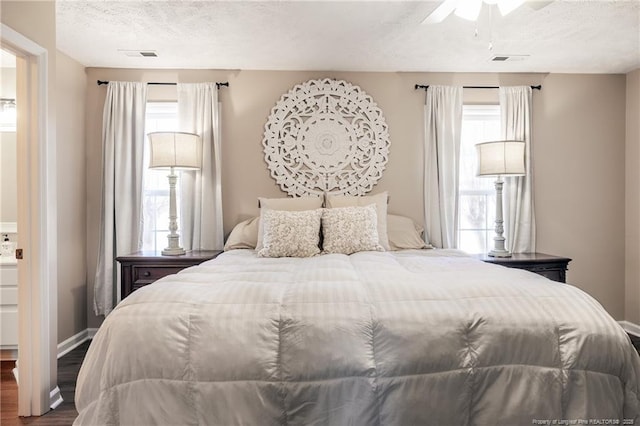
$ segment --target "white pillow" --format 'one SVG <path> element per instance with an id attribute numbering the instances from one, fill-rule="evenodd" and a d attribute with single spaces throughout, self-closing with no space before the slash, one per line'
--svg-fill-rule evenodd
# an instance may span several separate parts
<path id="1" fill-rule="evenodd" d="M 263 231 L 263 247 L 256 253 L 261 257 L 309 257 L 320 253 L 319 244 L 319 236 L 322 213 L 322 209 L 299 211 L 274 210 L 262 207 L 260 219 Z"/>
<path id="2" fill-rule="evenodd" d="M 390 250 L 387 231 L 387 225 L 386 221 L 387 217 L 388 192 L 386 191 L 375 195 L 365 196 L 342 196 L 327 194 L 325 198 L 326 206 L 328 208 L 355 206 L 365 206 L 374 203 L 376 207 L 377 219 L 377 228 L 379 240 L 379 244 L 383 247 L 384 250 Z"/>
<path id="3" fill-rule="evenodd" d="M 322 208 L 323 201 L 323 197 L 313 197 L 282 198 L 269 198 L 259 197 L 258 202 L 261 209 L 265 208 L 273 210 L 284 211 L 299 211 L 319 209 Z M 256 247 L 257 252 L 263 248 L 263 226 L 260 220 L 258 231 Z"/>
<path id="4" fill-rule="evenodd" d="M 323 248 L 323 253 L 333 253 L 350 254 L 362 251 L 384 251 L 383 247 L 379 244 L 379 238 L 377 228 L 377 219 L 376 206 L 373 204 L 365 207 L 348 207 L 324 209 L 322 216 Z"/>
<path id="5" fill-rule="evenodd" d="M 407 217 L 398 215 L 388 214 L 387 217 L 387 228 L 390 250 L 416 249 L 433 248 L 422 239 L 421 234 L 423 232 L 423 228 L 415 223 L 413 220 Z"/>

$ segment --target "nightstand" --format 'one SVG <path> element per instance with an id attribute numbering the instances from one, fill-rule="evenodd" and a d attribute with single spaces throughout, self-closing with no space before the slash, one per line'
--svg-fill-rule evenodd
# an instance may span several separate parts
<path id="1" fill-rule="evenodd" d="M 217 250 L 195 250 L 179 256 L 162 256 L 161 252 L 147 251 L 142 251 L 115 258 L 121 264 L 121 299 L 123 299 L 134 291 L 159 279 L 168 275 L 176 273 L 188 267 L 197 265 L 218 256 L 223 251 Z"/>
<path id="2" fill-rule="evenodd" d="M 568 268 L 568 264 L 572 259 L 564 257 L 560 257 L 541 253 L 518 253 L 509 258 L 503 258 L 491 257 L 486 254 L 477 255 L 477 258 L 485 262 L 496 264 L 512 268 L 524 269 L 546 277 L 552 280 L 564 283 L 566 282 L 566 272 Z"/>

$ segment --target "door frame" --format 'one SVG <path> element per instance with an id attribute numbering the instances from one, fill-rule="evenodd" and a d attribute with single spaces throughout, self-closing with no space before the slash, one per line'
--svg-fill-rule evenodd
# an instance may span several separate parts
<path id="1" fill-rule="evenodd" d="M 55 127 L 49 122 L 48 91 L 48 50 L 2 23 L 0 34 L 0 45 L 16 55 L 17 142 L 18 228 L 18 247 L 23 249 L 23 259 L 18 261 L 18 416 L 41 415 L 49 411 L 52 391 L 57 389 L 57 358 L 53 349 L 57 346 L 57 254 L 56 173 L 56 158 Z"/>

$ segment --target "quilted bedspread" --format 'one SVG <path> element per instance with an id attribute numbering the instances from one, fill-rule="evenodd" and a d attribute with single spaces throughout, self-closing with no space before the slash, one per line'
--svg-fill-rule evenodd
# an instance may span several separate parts
<path id="1" fill-rule="evenodd" d="M 364 252 L 351 255 L 324 255 L 303 259 L 265 259 L 248 250 L 236 250 L 140 289 L 117 306 L 98 330 L 81 368 L 76 389 L 77 425 L 437 425 L 640 424 L 640 360 L 624 331 L 593 298 L 573 286 L 554 282 L 529 272 L 487 264 L 454 251 L 438 250 L 390 252 Z"/>

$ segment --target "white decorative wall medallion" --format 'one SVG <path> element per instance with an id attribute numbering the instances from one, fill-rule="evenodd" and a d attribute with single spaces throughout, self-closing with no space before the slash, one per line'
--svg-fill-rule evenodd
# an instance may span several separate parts
<path id="1" fill-rule="evenodd" d="M 325 192 L 348 195 L 363 195 L 370 191 L 382 175 L 388 159 L 390 141 L 386 122 L 380 109 L 370 96 L 358 87 L 343 80 L 311 80 L 295 86 L 276 103 L 266 124 L 263 142 L 265 158 L 272 176 L 284 191 L 293 196 L 320 195 Z"/>

